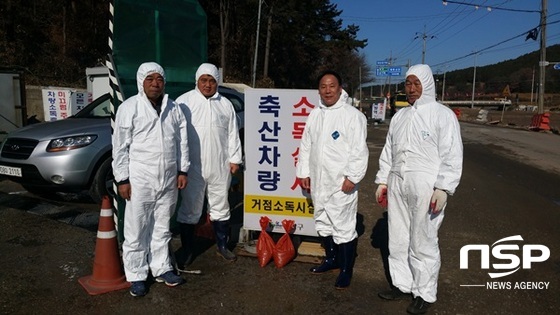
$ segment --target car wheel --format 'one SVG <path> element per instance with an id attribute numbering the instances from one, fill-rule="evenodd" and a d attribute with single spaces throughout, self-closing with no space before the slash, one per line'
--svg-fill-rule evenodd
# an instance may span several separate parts
<path id="1" fill-rule="evenodd" d="M 97 203 L 101 203 L 103 196 L 108 195 L 107 182 L 113 179 L 112 166 L 111 168 L 112 159 L 110 157 L 103 161 L 103 162 L 97 169 L 89 190 L 89 194 L 93 201 Z"/>

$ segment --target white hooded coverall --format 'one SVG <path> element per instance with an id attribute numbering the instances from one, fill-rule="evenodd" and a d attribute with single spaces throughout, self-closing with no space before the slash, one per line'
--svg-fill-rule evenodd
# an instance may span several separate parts
<path id="1" fill-rule="evenodd" d="M 124 222 L 123 262 L 127 281 L 146 281 L 150 268 L 154 278 L 173 269 L 170 261 L 168 244 L 171 238 L 170 219 L 175 209 L 178 197 L 177 178 L 178 172 L 187 172 L 189 167 L 189 159 L 186 122 L 183 114 L 178 105 L 165 94 L 163 98 L 161 112 L 159 116 L 143 91 L 143 82 L 149 74 L 158 73 L 165 78 L 163 69 L 157 63 L 144 63 L 138 68 L 137 76 L 138 94 L 129 98 L 119 106 L 116 115 L 112 141 L 113 151 L 113 160 L 112 164 L 115 180 L 119 182 L 129 179 L 131 187 L 131 197 L 126 203 Z"/>
<path id="2" fill-rule="evenodd" d="M 177 221 L 181 223 L 192 224 L 198 223 L 202 213 L 205 195 L 207 196 L 208 210 L 211 221 L 227 221 L 230 217 L 230 207 L 228 201 L 228 193 L 231 181 L 230 163 L 237 164 L 242 164 L 242 151 L 235 111 L 232 103 L 218 92 L 208 99 L 196 88 L 180 96 L 177 100 L 183 110 L 188 123 L 189 149 L 191 164 L 188 175 L 188 187 L 180 192 L 182 199 L 178 212 Z M 196 72 L 196 82 L 204 74 L 211 75 L 218 82 L 219 74 L 217 68 L 211 64 L 202 64 Z"/>
<path id="3" fill-rule="evenodd" d="M 438 230 L 444 218 L 444 209 L 438 214 L 431 215 L 428 210 L 434 189 L 441 189 L 452 195 L 459 183 L 462 171 L 463 148 L 458 120 L 452 110 L 436 101 L 435 85 L 431 69 L 426 65 L 414 65 L 408 71 L 405 76 L 414 75 L 422 82 L 422 94 L 413 105 L 402 109 L 392 118 L 384 147 L 379 160 L 379 168 L 375 183 L 388 185 L 389 263 L 390 274 L 394 285 L 404 292 L 411 292 L 414 297 L 420 296 L 427 302 L 432 303 L 436 301 L 438 276 L 441 263 L 438 241 Z"/>
<path id="4" fill-rule="evenodd" d="M 369 150 L 366 143 L 367 133 L 367 124 L 366 117 L 355 108 L 347 104 L 341 96 L 337 102 L 329 108 L 321 103 L 319 107 L 312 110 L 307 120 L 300 146 L 296 174 L 298 178 L 310 177 L 311 193 L 314 209 L 315 228 L 318 234 L 323 237 L 332 236 L 336 244 L 348 243 L 357 238 L 356 224 L 358 193 L 359 183 L 365 175 L 368 164 Z M 345 177 L 356 185 L 352 192 L 346 193 L 341 190 Z"/>

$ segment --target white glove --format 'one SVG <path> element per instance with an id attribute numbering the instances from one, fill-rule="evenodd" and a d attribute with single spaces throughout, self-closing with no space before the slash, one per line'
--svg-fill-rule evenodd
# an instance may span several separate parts
<path id="1" fill-rule="evenodd" d="M 431 198 L 430 209 L 430 213 L 434 214 L 438 214 L 445 206 L 447 201 L 447 193 L 444 191 L 440 189 L 435 189 Z"/>
<path id="2" fill-rule="evenodd" d="M 386 202 L 386 195 L 387 185 L 383 184 L 379 184 L 375 193 L 376 201 L 381 204 L 384 200 Z M 385 203 L 385 207 L 386 205 Z"/>

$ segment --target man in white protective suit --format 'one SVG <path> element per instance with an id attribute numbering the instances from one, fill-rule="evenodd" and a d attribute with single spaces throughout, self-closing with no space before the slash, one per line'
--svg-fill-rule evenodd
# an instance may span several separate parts
<path id="1" fill-rule="evenodd" d="M 391 120 L 385 144 L 379 160 L 379 170 L 374 183 L 378 184 L 376 195 L 378 202 L 387 194 L 388 206 L 389 250 L 389 268 L 393 285 L 391 290 L 379 293 L 380 298 L 388 300 L 411 299 L 411 294 L 413 299 L 406 312 L 413 314 L 424 314 L 436 300 L 438 278 L 441 262 L 438 240 L 438 230 L 442 223 L 448 195 L 452 195 L 459 183 L 462 171 L 463 149 L 459 124 L 456 116 L 452 110 L 436 101 L 436 92 L 432 71 L 428 65 L 419 64 L 410 67 L 406 74 L 405 89 L 410 106 L 400 110 Z"/>
<path id="2" fill-rule="evenodd" d="M 322 264 L 310 269 L 311 273 L 318 274 L 337 269 L 341 269 L 334 286 L 338 289 L 344 289 L 350 285 L 356 253 L 358 235 L 356 231 L 358 192 L 359 183 L 366 174 L 369 152 L 366 142 L 367 134 L 367 122 L 365 116 L 358 110 L 346 102 L 346 98 L 342 97 L 342 81 L 340 75 L 333 71 L 325 71 L 318 77 L 318 86 L 320 98 L 320 105 L 311 111 L 306 123 L 300 146 L 296 174 L 303 189 L 310 189 L 314 210 L 315 229 L 323 240 L 326 256 Z"/>
<path id="3" fill-rule="evenodd" d="M 185 114 L 188 126 L 191 166 L 188 173 L 189 177 L 189 188 L 180 192 L 182 198 L 177 217 L 180 227 L 182 247 L 180 252 L 176 255 L 178 268 L 181 272 L 193 261 L 194 232 L 195 226 L 200 220 L 206 196 L 207 202 L 207 210 L 215 233 L 217 244 L 217 252 L 220 256 L 229 261 L 234 261 L 238 258 L 228 247 L 230 208 L 228 200 L 228 193 L 231 183 L 232 174 L 237 172 L 242 161 L 242 151 L 235 111 L 231 102 L 217 91 L 218 86 L 219 72 L 215 65 L 203 62 L 198 68 L 195 75 L 196 88 L 180 96 L 177 100 Z"/>
<path id="4" fill-rule="evenodd" d="M 185 118 L 177 103 L 164 94 L 165 74 L 161 66 L 153 62 L 140 64 L 137 75 L 138 94 L 131 97 L 119 106 L 116 116 L 112 141 L 113 153 L 112 167 L 119 194 L 126 202 L 124 221 L 123 263 L 127 280 L 132 283 L 130 293 L 134 296 L 142 296 L 147 293 L 146 280 L 150 270 L 156 281 L 172 287 L 181 284 L 185 281 L 173 272 L 169 251 L 169 243 L 171 239 L 170 220 L 175 210 L 178 197 L 178 190 L 187 187 L 187 173 L 190 164 L 189 159 L 187 132 Z"/>

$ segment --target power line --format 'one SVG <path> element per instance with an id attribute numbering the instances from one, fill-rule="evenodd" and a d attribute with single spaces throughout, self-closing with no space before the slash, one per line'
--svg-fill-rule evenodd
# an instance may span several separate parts
<path id="1" fill-rule="evenodd" d="M 457 4 L 462 5 L 475 7 L 477 9 L 481 7 L 485 7 L 488 11 L 497 10 L 509 11 L 514 12 L 535 13 L 539 13 L 539 15 L 541 11 L 533 10 L 529 10 L 513 9 L 505 8 L 494 6 L 489 6 L 477 4 L 454 1 L 444 0 L 442 5 L 446 5 L 449 3 Z"/>
<path id="2" fill-rule="evenodd" d="M 479 54 L 486 51 L 510 41 L 520 37 L 523 37 L 527 35 L 528 31 L 527 31 L 520 34 L 510 38 L 502 41 L 496 44 L 494 44 L 479 50 L 457 58 L 444 62 L 432 65 L 435 67 L 446 64 L 454 62 L 472 56 L 476 54 Z M 560 20 L 559 20 L 551 22 L 548 22 L 544 25 L 550 25 L 560 23 Z"/>
<path id="3" fill-rule="evenodd" d="M 486 7 L 488 12 L 484 15 L 471 22 L 460 30 L 454 32 L 453 36 L 448 36 L 439 41 L 434 45 L 432 45 L 428 51 L 433 49 L 443 44 L 454 37 L 459 33 L 469 29 L 474 24 L 490 15 L 492 9 L 497 10 L 530 13 L 540 13 L 540 11 L 532 10 L 524 10 L 504 8 L 505 7 L 500 6 L 509 1 L 505 1 L 496 5 L 490 6 L 483 4 L 478 4 L 455 1 L 443 1 L 443 4 L 452 3 L 464 5 L 459 13 L 469 12 L 467 16 L 463 16 L 460 20 L 456 20 L 459 15 L 454 14 L 462 6 L 456 6 L 452 12 L 454 17 L 450 19 L 447 17 L 431 28 L 431 32 L 435 34 L 440 39 L 442 34 L 447 33 L 453 29 L 460 23 L 466 20 L 468 15 L 472 14 L 477 11 L 467 11 L 465 6 L 469 6 L 477 8 Z M 464 57 L 465 58 L 473 54 L 469 54 Z M 441 34 L 438 30 L 442 30 Z M 462 58 L 458 58 L 457 60 L 463 59 Z M 449 62 L 456 61 L 455 59 Z"/>
<path id="4" fill-rule="evenodd" d="M 503 7 L 512 2 L 508 0 L 504 1 L 500 1 L 496 4 L 488 5 L 486 1 L 478 1 L 482 4 L 476 4 L 469 0 L 471 3 L 459 1 L 443 1 L 444 5 L 448 3 L 458 4 L 464 6 L 450 6 L 449 9 L 453 9 L 445 14 L 433 14 L 426 16 L 409 16 L 405 17 L 385 16 L 370 17 L 342 16 L 343 18 L 358 21 L 372 23 L 387 23 L 393 22 L 400 23 L 405 21 L 408 22 L 428 19 L 428 30 L 425 29 L 424 34 L 430 34 L 435 36 L 439 39 L 432 45 L 429 45 L 428 54 L 435 48 L 439 47 L 454 37 L 459 33 L 470 30 L 472 26 L 482 20 L 491 16 L 492 11 L 504 11 L 524 13 L 541 13 L 541 10 L 523 9 L 514 9 Z M 415 54 L 420 50 L 422 45 L 420 41 L 415 41 L 420 36 L 412 37 L 407 40 L 403 40 L 404 46 L 397 53 L 392 55 L 394 60 L 400 60 L 402 64 L 411 63 L 420 57 Z M 449 65 L 472 56 L 476 54 L 496 52 L 504 48 L 495 48 L 513 40 L 527 36 L 527 31 L 520 34 L 504 40 L 486 47 L 460 57 L 439 63 L 433 66 Z M 515 45 L 512 47 L 519 47 L 531 45 L 531 42 L 525 42 L 520 45 Z M 487 10 L 469 10 L 468 7 L 483 8 Z M 553 16 L 558 16 L 560 12 L 556 12 L 548 15 L 549 18 Z M 481 11 L 487 13 L 481 16 L 475 13 Z M 560 21 L 546 23 L 551 24 L 559 23 Z M 451 31 L 454 35 L 449 35 Z M 461 28 L 457 31 L 457 27 Z"/>
<path id="5" fill-rule="evenodd" d="M 470 29 L 470 26 L 474 25 L 476 23 L 487 16 L 490 13 L 488 13 L 485 15 L 480 17 L 464 27 L 460 30 L 459 31 L 455 31 L 452 35 L 447 37 L 440 41 L 438 43 L 431 47 L 431 49 L 435 48 L 440 45 L 453 38 L 463 31 Z M 451 28 L 446 28 L 442 33 L 442 34 L 447 32 L 451 30 Z"/>
<path id="6" fill-rule="evenodd" d="M 436 31 L 438 27 L 441 23 L 445 22 L 440 28 L 440 29 L 444 29 L 444 32 L 449 30 L 456 25 L 463 21 L 471 15 L 474 14 L 474 11 L 467 11 L 467 7 L 456 6 L 451 13 L 444 19 L 434 26 L 430 32 L 434 33 L 438 33 Z M 457 20 L 457 19 L 461 15 L 461 19 Z M 460 11 L 459 14 L 456 14 L 457 11 Z M 447 22 L 444 21 L 448 20 Z"/>
<path id="7" fill-rule="evenodd" d="M 388 23 L 386 22 L 398 23 L 414 21 L 429 19 L 435 19 L 449 15 L 445 13 L 441 14 L 437 14 L 424 16 L 381 16 L 369 17 L 349 16 L 343 15 L 339 17 L 346 21 L 350 20 L 351 21 L 355 21 L 373 23 Z"/>
<path id="8" fill-rule="evenodd" d="M 452 62 L 454 62 L 471 56 L 480 54 L 480 53 L 492 48 L 493 48 L 502 44 L 510 41 L 515 39 L 519 37 L 526 36 L 527 32 L 522 33 L 513 37 L 487 47 L 473 52 L 461 57 L 456 58 L 448 61 L 433 65 L 433 67 L 435 67 Z"/>

